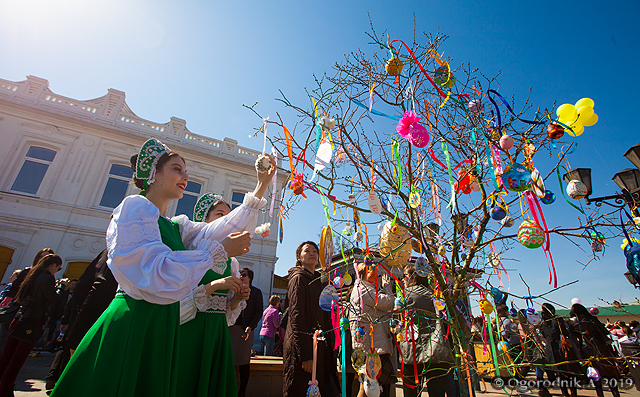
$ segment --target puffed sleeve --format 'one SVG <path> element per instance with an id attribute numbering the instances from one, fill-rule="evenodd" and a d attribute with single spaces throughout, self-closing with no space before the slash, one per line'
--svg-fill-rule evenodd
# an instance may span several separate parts
<path id="1" fill-rule="evenodd" d="M 214 267 L 214 263 L 226 262 L 226 253 L 221 244 L 213 240 L 202 240 L 189 251 L 173 251 L 162 242 L 158 225 L 159 211 L 149 200 L 142 196 L 129 196 L 113 211 L 113 217 L 107 230 L 108 266 L 121 289 L 133 298 L 147 301 L 156 304 L 170 304 L 181 300 L 194 288 L 207 270 Z"/>
<path id="2" fill-rule="evenodd" d="M 230 233 L 247 231 L 253 236 L 258 219 L 259 211 L 266 203 L 266 198 L 258 199 L 251 193 L 247 193 L 244 197 L 243 204 L 232 211 L 227 215 L 209 223 L 203 222 L 193 222 L 183 215 L 177 216 L 172 219 L 180 225 L 180 231 L 184 245 L 188 250 L 198 246 L 202 240 L 216 240 L 220 241 L 228 236 Z"/>
<path id="3" fill-rule="evenodd" d="M 235 294 L 233 290 L 229 290 L 227 296 L 227 303 L 226 318 L 228 326 L 234 325 L 241 312 L 246 308 L 246 301 L 242 300 L 235 309 L 231 309 L 231 301 Z M 240 278 L 239 268 L 239 264 L 236 258 L 231 258 L 231 275 Z"/>

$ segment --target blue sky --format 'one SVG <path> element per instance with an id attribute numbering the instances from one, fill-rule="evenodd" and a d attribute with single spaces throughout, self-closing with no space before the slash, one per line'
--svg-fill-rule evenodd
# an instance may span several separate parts
<path id="1" fill-rule="evenodd" d="M 368 44 L 369 13 L 377 31 L 387 30 L 392 39 L 413 40 L 414 18 L 416 32 L 443 32 L 451 37 L 441 48 L 455 67 L 467 62 L 489 76 L 499 73 L 499 92 L 521 104 L 533 86 L 532 103 L 544 107 L 591 97 L 601 120 L 577 139 L 579 149 L 568 159 L 572 167 L 592 167 L 593 197 L 612 194 L 618 189 L 611 180 L 613 174 L 632 165 L 621 155 L 640 140 L 635 123 L 635 91 L 640 83 L 638 75 L 638 6 L 636 2 L 554 1 L 524 2 L 401 1 L 391 2 L 339 1 L 311 2 L 289 1 L 150 1 L 96 0 L 88 1 L 26 0 L 0 3 L 0 78 L 19 81 L 32 74 L 49 80 L 52 91 L 76 99 L 90 99 L 103 96 L 109 87 L 121 90 L 127 94 L 127 103 L 139 116 L 157 122 L 167 122 L 172 115 L 186 120 L 191 132 L 216 138 L 233 137 L 242 145 L 260 150 L 262 139 L 248 137 L 261 121 L 241 105 L 259 102 L 257 109 L 265 116 L 283 110 L 275 99 L 280 88 L 295 103 L 306 105 L 305 87 L 313 86 L 313 74 L 331 73 L 332 65 L 359 48 L 366 52 L 377 50 Z M 554 293 L 550 298 L 565 305 L 576 295 L 587 305 L 599 303 L 597 298 L 635 300 L 636 292 L 623 276 L 625 266 L 619 238 L 609 242 L 605 257 L 584 268 L 576 261 L 587 262 L 590 250 L 585 242 L 580 243 L 582 251 L 558 238 L 553 238 L 552 245 L 560 285 L 578 278 L 581 282 Z M 285 241 L 278 249 L 277 274 L 284 274 L 294 262 L 294 249 L 301 240 L 316 239 L 324 220 L 319 197 L 311 195 L 284 224 Z M 520 262 L 509 262 L 513 293 L 526 293 L 517 275 L 519 270 L 537 295 L 548 289 L 544 252 L 518 249 L 506 256 L 519 258 Z M 578 213 L 561 200 L 544 209 L 550 226 L 578 224 Z M 543 171 L 555 162 L 546 153 L 537 154 L 536 163 Z M 549 188 L 559 193 L 557 183 L 548 179 Z M 311 213 L 312 222 L 301 221 Z"/>

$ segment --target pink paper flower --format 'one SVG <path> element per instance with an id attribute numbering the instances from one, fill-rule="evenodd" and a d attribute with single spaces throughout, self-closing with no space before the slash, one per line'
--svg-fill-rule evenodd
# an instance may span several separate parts
<path id="1" fill-rule="evenodd" d="M 413 145 L 419 148 L 426 146 L 429 143 L 430 139 L 429 133 L 425 127 L 418 123 L 422 118 L 410 110 L 405 113 L 398 123 L 396 129 L 399 134 L 406 139 Z"/>

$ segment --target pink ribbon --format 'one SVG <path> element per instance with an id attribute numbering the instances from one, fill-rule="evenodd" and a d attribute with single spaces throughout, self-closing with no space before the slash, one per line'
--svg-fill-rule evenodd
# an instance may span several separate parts
<path id="1" fill-rule="evenodd" d="M 549 231 L 546 222 L 536 195 L 532 191 L 527 191 L 524 193 L 527 204 L 536 223 L 541 229 L 544 225 L 545 241 L 543 248 L 548 261 L 550 275 L 549 284 L 553 284 L 554 288 L 557 288 L 557 279 L 556 270 L 550 250 L 550 244 Z M 541 225 L 539 219 L 543 220 Z M 537 216 L 539 212 L 540 218 Z"/>

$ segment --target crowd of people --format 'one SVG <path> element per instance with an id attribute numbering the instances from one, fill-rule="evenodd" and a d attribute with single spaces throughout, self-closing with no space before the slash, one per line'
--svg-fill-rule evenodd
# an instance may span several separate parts
<path id="1" fill-rule="evenodd" d="M 301 242 L 295 253 L 296 263 L 289 271 L 286 297 L 271 296 L 265 310 L 261 291 L 253 285 L 254 273 L 250 268 L 240 268 L 236 257 L 248 252 L 260 209 L 266 202 L 263 196 L 277 168 L 271 157 L 268 170 L 258 171 L 255 191 L 246 194 L 243 204 L 234 210 L 218 195 L 206 192 L 196 203 L 192 220 L 183 214 L 170 219 L 166 215 L 170 203 L 181 198 L 188 180 L 186 160 L 153 138 L 131 160 L 135 185 L 141 189 L 140 195 L 128 197 L 115 209 L 106 234 L 107 248 L 91 262 L 79 280 L 55 279 L 64 261 L 48 247 L 38 252 L 30 267 L 14 273 L 1 295 L 2 321 L 0 328 L 0 397 L 11 396 L 16 378 L 30 352 L 37 347 L 57 351 L 46 385 L 53 396 L 107 395 L 112 396 L 245 396 L 247 389 L 254 338 L 259 337 L 258 355 L 283 356 L 283 396 L 303 396 L 315 385 L 323 397 L 340 396 L 342 387 L 338 375 L 341 354 L 348 357 L 344 370 L 347 396 L 389 396 L 400 378 L 405 396 L 419 396 L 426 390 L 431 397 L 460 396 L 460 371 L 456 363 L 450 316 L 455 316 L 462 338 L 469 341 L 487 341 L 485 320 L 471 317 L 463 301 L 456 302 L 456 313 L 447 313 L 432 279 L 409 263 L 402 268 L 401 281 L 370 259 L 355 264 L 354 283 L 339 288 L 329 309 L 320 302 L 330 283 L 326 273 L 318 271 L 320 250 L 314 241 Z M 502 302 L 496 302 L 495 338 L 500 352 L 510 364 L 510 376 L 523 380 L 533 368 L 538 381 L 564 380 L 563 395 L 576 397 L 576 387 L 569 380 L 589 376 L 601 397 L 603 393 L 602 379 L 620 379 L 624 366 L 618 345 L 638 345 L 639 322 L 603 324 L 576 300 L 567 319 L 556 315 L 554 306 L 544 303 L 537 314 L 534 310 L 511 310 Z M 549 397 L 551 392 L 539 382 L 539 395 Z M 615 383 L 608 382 L 612 395 L 619 396 Z M 335 314 L 349 324 L 336 324 Z M 479 379 L 477 369 L 472 381 L 477 386 Z M 472 348 L 462 354 L 474 357 Z"/>

